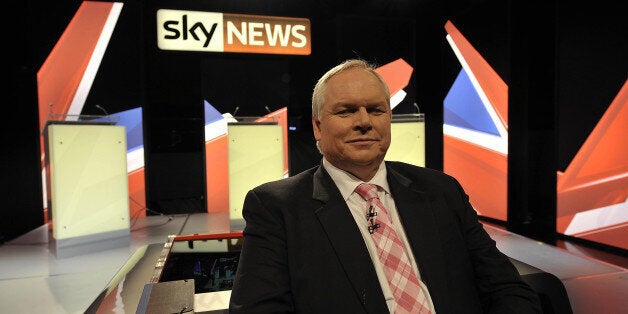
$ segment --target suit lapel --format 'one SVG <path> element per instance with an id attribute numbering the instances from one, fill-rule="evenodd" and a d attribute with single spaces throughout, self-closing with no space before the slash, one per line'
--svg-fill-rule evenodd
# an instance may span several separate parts
<path id="1" fill-rule="evenodd" d="M 420 187 L 415 186 L 409 179 L 388 167 L 387 171 L 390 188 L 400 217 L 403 222 L 406 235 L 411 247 L 419 268 L 422 279 L 428 287 L 434 299 L 439 293 L 437 291 L 446 291 L 445 281 L 446 275 L 445 263 L 439 231 L 436 227 L 435 217 L 438 210 L 436 202 L 429 201 L 433 195 L 429 195 Z"/>
<path id="2" fill-rule="evenodd" d="M 330 178 L 321 165 L 314 175 L 314 183 L 313 198 L 322 202 L 321 207 L 317 209 L 315 213 L 330 242 L 334 249 L 336 256 L 342 265 L 346 275 L 351 283 L 357 296 L 363 305 L 366 312 L 379 313 L 383 311 L 388 311 L 381 288 L 365 244 L 346 203 Z"/>

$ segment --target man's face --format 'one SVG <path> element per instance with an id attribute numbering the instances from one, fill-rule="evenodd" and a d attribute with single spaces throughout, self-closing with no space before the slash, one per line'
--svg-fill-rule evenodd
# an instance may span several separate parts
<path id="1" fill-rule="evenodd" d="M 354 174 L 361 172 L 360 169 L 378 167 L 383 159 L 390 144 L 391 110 L 389 106 L 385 91 L 380 82 L 373 74 L 365 70 L 356 68 L 339 73 L 329 79 L 324 95 L 324 102 L 318 120 L 312 119 L 315 139 L 319 141 L 320 148 L 326 159 L 339 168 Z"/>

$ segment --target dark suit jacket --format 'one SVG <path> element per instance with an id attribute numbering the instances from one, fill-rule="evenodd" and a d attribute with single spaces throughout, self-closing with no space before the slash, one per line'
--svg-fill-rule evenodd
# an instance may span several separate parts
<path id="1" fill-rule="evenodd" d="M 244 201 L 243 216 L 246 222 L 243 245 L 230 302 L 230 313 L 389 313 L 373 264 L 356 223 L 334 182 L 321 165 L 289 178 L 264 184 L 249 191 Z M 495 243 L 484 230 L 459 183 L 453 178 L 441 172 L 397 162 L 386 162 L 389 186 L 422 277 L 428 287 L 437 313 L 528 313 L 541 312 L 537 296 L 520 278 L 519 274 L 506 256 L 497 250 Z"/>

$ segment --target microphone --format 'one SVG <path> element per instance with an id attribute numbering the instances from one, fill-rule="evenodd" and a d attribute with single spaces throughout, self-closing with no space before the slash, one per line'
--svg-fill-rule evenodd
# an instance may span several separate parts
<path id="1" fill-rule="evenodd" d="M 109 116 L 108 112 L 101 106 L 97 104 L 96 103 L 95 108 L 96 108 L 102 111 L 105 115 L 105 116 Z"/>
<path id="2" fill-rule="evenodd" d="M 268 113 L 271 113 L 271 111 L 268 106 L 263 107 L 265 108 Z"/>
<path id="3" fill-rule="evenodd" d="M 235 116 L 239 109 L 240 109 L 239 106 L 236 106 L 232 115 L 233 116 Z"/>
<path id="4" fill-rule="evenodd" d="M 371 204 L 366 215 L 367 220 L 369 224 L 368 226 L 368 230 L 369 234 L 373 234 L 376 229 L 380 228 L 380 224 L 376 223 L 375 222 L 375 218 L 373 217 L 377 216 L 377 212 L 375 212 L 374 208 L 375 207 Z"/>
<path id="5" fill-rule="evenodd" d="M 413 104 L 413 105 L 416 109 L 417 111 L 417 113 L 421 113 L 419 107 L 415 101 Z"/>

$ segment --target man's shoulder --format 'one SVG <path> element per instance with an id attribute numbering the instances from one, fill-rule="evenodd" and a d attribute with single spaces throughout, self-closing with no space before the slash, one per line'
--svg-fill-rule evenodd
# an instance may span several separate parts
<path id="1" fill-rule="evenodd" d="M 395 161 L 386 161 L 387 168 L 390 173 L 394 175 L 400 175 L 414 182 L 423 182 L 438 181 L 438 182 L 455 180 L 454 178 L 447 174 L 439 170 L 418 166 L 411 164 L 403 162 Z"/>
<path id="2" fill-rule="evenodd" d="M 422 174 L 440 176 L 446 175 L 441 171 L 433 169 L 415 165 L 403 162 L 397 161 L 385 161 L 388 168 L 398 172 L 414 174 Z"/>

